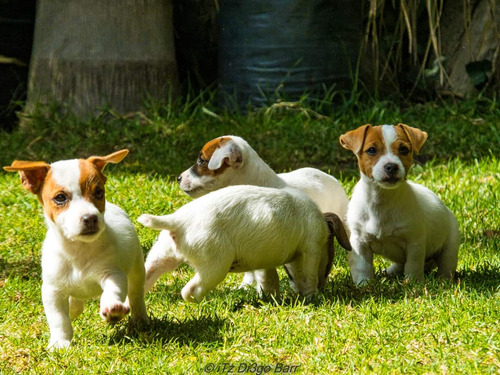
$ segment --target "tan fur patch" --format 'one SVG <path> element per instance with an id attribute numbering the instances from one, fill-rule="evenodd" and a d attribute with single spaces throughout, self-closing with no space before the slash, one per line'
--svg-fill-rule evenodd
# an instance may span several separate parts
<path id="1" fill-rule="evenodd" d="M 219 174 L 223 172 L 228 166 L 227 164 L 223 163 L 219 169 L 215 170 L 210 170 L 208 167 L 208 163 L 216 150 L 216 149 L 221 147 L 232 139 L 228 137 L 221 137 L 210 141 L 204 145 L 200 153 L 197 163 L 193 167 L 198 175 L 203 176 L 209 175 L 214 176 Z"/>
<path id="2" fill-rule="evenodd" d="M 394 127 L 396 132 L 397 136 L 396 140 L 390 145 L 391 151 L 394 155 L 397 155 L 403 164 L 405 170 L 406 175 L 413 164 L 412 149 L 411 143 L 403 129 L 399 127 Z"/>
<path id="3" fill-rule="evenodd" d="M 101 171 L 96 168 L 93 163 L 92 163 L 87 160 L 79 159 L 80 175 L 80 186 L 83 197 L 94 205 L 103 214 L 105 207 L 105 186 L 106 178 Z"/>
<path id="4" fill-rule="evenodd" d="M 385 152 L 385 146 L 383 140 L 382 131 L 381 126 L 369 127 L 365 133 L 365 137 L 362 148 L 360 150 L 357 155 L 358 161 L 358 165 L 360 169 L 367 177 L 372 178 L 372 169 L 379 159 Z M 373 148 L 376 150 L 376 154 L 373 155 L 366 153 Z"/>
<path id="5" fill-rule="evenodd" d="M 56 217 L 62 212 L 69 208 L 69 203 L 72 198 L 72 194 L 64 189 L 64 188 L 58 185 L 52 177 L 52 170 L 49 171 L 44 181 L 44 183 L 38 195 L 40 201 L 44 207 L 44 211 L 50 220 L 54 222 Z M 55 200 L 54 200 L 59 194 L 63 194 L 68 197 L 67 203 L 63 204 L 57 204 Z"/>

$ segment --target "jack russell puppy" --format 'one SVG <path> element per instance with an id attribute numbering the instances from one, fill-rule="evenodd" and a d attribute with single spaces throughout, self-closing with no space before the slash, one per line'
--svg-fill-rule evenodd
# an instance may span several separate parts
<path id="1" fill-rule="evenodd" d="M 178 178 L 179 185 L 190 197 L 197 198 L 216 190 L 232 185 L 252 185 L 282 189 L 289 187 L 300 190 L 310 197 L 318 206 L 323 213 L 329 212 L 335 214 L 345 223 L 347 208 L 349 200 L 339 181 L 330 175 L 313 168 L 303 168 L 287 173 L 277 174 L 264 162 L 250 145 L 243 138 L 228 135 L 211 140 L 202 148 L 196 164 L 181 174 Z M 172 269 L 175 253 L 171 251 L 173 245 L 168 232 L 162 231 L 146 258 L 146 290 L 150 289 L 162 274 Z M 272 292 L 267 288 L 275 286 L 274 272 L 268 275 L 266 270 L 246 272 L 241 286 L 256 284 L 257 291 Z M 342 239 L 346 229 L 340 226 L 337 238 L 343 247 L 350 249 L 347 240 Z"/>
<path id="2" fill-rule="evenodd" d="M 308 298 L 317 291 L 318 287 L 323 285 L 328 275 L 329 268 L 321 263 L 333 261 L 327 256 L 332 253 L 333 239 L 329 232 L 329 214 L 324 216 L 313 201 L 296 189 L 287 188 L 279 189 L 244 185 L 224 188 L 207 194 L 179 208 L 175 213 L 165 216 L 141 215 L 137 220 L 144 226 L 155 229 L 167 230 L 174 246 L 172 250 L 177 256 L 169 259 L 172 270 L 182 261 L 190 264 L 196 271 L 195 275 L 182 290 L 182 297 L 187 301 L 199 301 L 225 278 L 228 272 L 245 272 L 258 269 L 269 270 L 266 282 L 272 284 L 272 288 L 265 288 L 277 293 L 279 289 L 278 277 L 275 267 L 283 265 L 294 276 L 290 283 L 293 289 Z"/>
<path id="3" fill-rule="evenodd" d="M 50 331 L 49 349 L 65 348 L 69 346 L 73 335 L 71 321 L 83 311 L 84 303 L 86 299 L 100 295 L 100 314 L 103 319 L 111 323 L 118 321 L 131 311 L 133 321 L 143 323 L 148 322 L 144 300 L 144 283 L 145 273 L 142 250 L 134 226 L 124 211 L 117 206 L 105 201 L 105 186 L 106 178 L 102 173 L 107 163 L 119 163 L 129 152 L 125 149 L 103 157 L 94 156 L 87 159 L 64 160 L 49 164 L 44 162 L 14 161 L 11 166 L 3 167 L 8 172 L 19 172 L 23 187 L 37 196 L 43 207 L 46 224 L 48 228 L 42 248 L 42 299 Z"/>
<path id="4" fill-rule="evenodd" d="M 406 180 L 407 174 L 413 163 L 412 154 L 419 151 L 427 138 L 427 133 L 415 128 L 402 124 L 377 126 L 365 125 L 340 136 L 340 144 L 357 156 L 362 179 L 355 186 L 348 209 L 347 222 L 351 232 L 350 241 L 353 250 L 349 254 L 349 263 L 354 284 L 362 284 L 374 277 L 373 254 L 380 254 L 394 263 L 387 269 L 388 274 L 402 274 L 411 279 L 421 279 L 424 274 L 424 268 L 428 269 L 437 264 L 439 276 L 453 277 L 457 264 L 459 241 L 459 231 L 457 221 L 452 213 L 433 192 L 423 186 Z"/>

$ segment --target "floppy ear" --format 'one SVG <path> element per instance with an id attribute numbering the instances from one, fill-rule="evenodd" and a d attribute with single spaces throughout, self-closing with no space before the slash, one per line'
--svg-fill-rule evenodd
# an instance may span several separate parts
<path id="1" fill-rule="evenodd" d="M 50 165 L 44 162 L 40 161 L 23 161 L 15 160 L 11 166 L 7 166 L 3 167 L 5 171 L 12 172 L 19 172 L 20 177 L 23 187 L 27 190 L 34 194 L 38 194 L 42 186 L 46 176 L 50 168 Z"/>
<path id="2" fill-rule="evenodd" d="M 124 149 L 108 155 L 103 157 L 95 156 L 89 157 L 87 160 L 95 165 L 98 170 L 102 171 L 108 163 L 114 163 L 114 164 L 118 163 L 124 159 L 130 151 L 128 149 Z"/>
<path id="3" fill-rule="evenodd" d="M 340 136 L 339 140 L 342 147 L 346 148 L 356 154 L 360 151 L 363 145 L 365 137 L 366 137 L 366 133 L 371 126 L 370 124 L 366 124 L 354 130 L 348 132 Z"/>
<path id="4" fill-rule="evenodd" d="M 417 128 L 411 127 L 407 125 L 400 123 L 397 126 L 402 128 L 406 135 L 410 141 L 410 143 L 415 151 L 418 153 L 422 146 L 425 142 L 427 138 L 428 134 L 425 132 Z"/>
<path id="5" fill-rule="evenodd" d="M 228 141 L 222 145 L 219 145 L 213 154 L 209 161 L 208 166 L 209 170 L 216 170 L 220 168 L 224 162 L 230 166 L 234 168 L 238 168 L 243 162 L 242 150 L 236 143 L 232 141 Z"/>

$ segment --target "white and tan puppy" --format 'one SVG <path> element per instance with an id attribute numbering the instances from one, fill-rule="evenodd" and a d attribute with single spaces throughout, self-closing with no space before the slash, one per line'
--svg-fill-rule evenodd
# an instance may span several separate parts
<path id="1" fill-rule="evenodd" d="M 144 283 L 145 273 L 142 250 L 134 226 L 123 210 L 105 200 L 105 186 L 106 178 L 102 172 L 107 163 L 118 163 L 128 154 L 128 150 L 122 150 L 104 157 L 91 157 L 87 159 L 64 160 L 49 164 L 43 162 L 15 161 L 4 170 L 11 172 L 18 171 L 25 189 L 37 195 L 43 207 L 46 224 L 48 229 L 42 248 L 42 299 L 50 330 L 49 348 L 63 348 L 69 346 L 73 335 L 71 320 L 83 311 L 84 301 L 89 298 L 100 296 L 100 316 L 108 322 L 115 322 L 124 317 L 131 309 L 132 318 L 136 321 L 144 323 L 148 321 L 144 300 Z"/>
<path id="2" fill-rule="evenodd" d="M 200 153 L 196 164 L 181 174 L 178 179 L 181 189 L 194 198 L 200 197 L 210 192 L 232 185 L 252 185 L 282 189 L 288 187 L 296 188 L 309 196 L 318 206 L 323 213 L 330 212 L 336 214 L 341 220 L 345 221 L 348 202 L 348 197 L 337 179 L 317 169 L 311 168 L 303 168 L 287 173 L 277 174 L 266 164 L 246 141 L 240 137 L 227 135 L 217 138 L 205 144 Z M 156 242 L 150 251 L 146 260 L 146 290 L 150 289 L 158 278 L 164 273 L 172 269 L 175 254 L 171 251 L 172 243 L 169 235 L 165 232 L 161 232 Z M 275 285 L 274 274 L 266 275 L 266 270 L 245 273 L 242 286 L 256 283 L 257 290 L 269 291 Z M 346 241 L 338 240 L 344 246 Z"/>
<path id="3" fill-rule="evenodd" d="M 293 277 L 291 284 L 295 291 L 307 297 L 311 296 L 325 280 L 327 275 L 318 272 L 323 256 L 328 257 L 333 239 L 329 234 L 328 226 L 323 215 L 315 204 L 305 195 L 295 189 L 286 188 L 278 189 L 244 185 L 227 187 L 205 195 L 183 206 L 174 213 L 166 216 L 141 215 L 137 221 L 149 228 L 168 230 L 174 246 L 173 250 L 176 254 L 178 260 L 189 264 L 196 270 L 196 274 L 182 290 L 182 297 L 187 301 L 199 301 L 226 277 L 228 272 L 244 272 L 260 269 L 268 270 L 273 284 L 278 278 L 275 268 L 284 264 Z M 177 266 L 171 257 L 171 266 Z"/>
<path id="4" fill-rule="evenodd" d="M 432 191 L 406 179 L 409 170 L 413 163 L 412 153 L 420 150 L 427 137 L 427 133 L 403 124 L 378 126 L 364 125 L 341 136 L 339 141 L 343 147 L 353 152 L 357 157 L 362 179 L 355 186 L 348 209 L 347 220 L 351 232 L 350 241 L 353 250 L 349 255 L 349 261 L 352 277 L 355 284 L 361 284 L 374 277 L 373 254 L 380 254 L 394 263 L 386 270 L 390 274 L 404 273 L 409 279 L 422 279 L 425 267 L 437 264 L 438 274 L 447 277 L 452 277 L 456 269 L 459 243 L 459 231 L 457 221 L 452 213 Z"/>

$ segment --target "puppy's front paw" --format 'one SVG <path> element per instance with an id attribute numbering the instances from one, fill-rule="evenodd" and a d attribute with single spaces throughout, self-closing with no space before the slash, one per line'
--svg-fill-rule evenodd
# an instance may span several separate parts
<path id="1" fill-rule="evenodd" d="M 148 214 L 142 214 L 137 220 L 139 223 L 146 227 L 151 227 L 153 224 L 153 216 Z"/>
<path id="2" fill-rule="evenodd" d="M 59 349 L 66 349 L 70 347 L 70 340 L 64 339 L 51 339 L 47 348 L 47 350 L 52 351 Z"/>
<path id="3" fill-rule="evenodd" d="M 127 305 L 117 301 L 101 307 L 100 313 L 101 317 L 109 323 L 116 323 L 129 313 L 130 309 Z"/>

